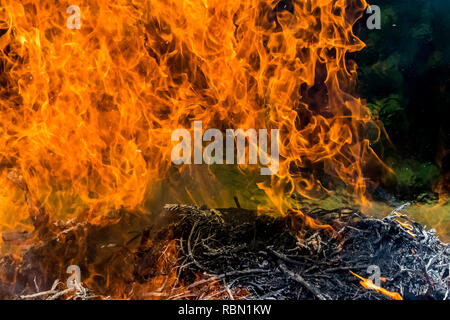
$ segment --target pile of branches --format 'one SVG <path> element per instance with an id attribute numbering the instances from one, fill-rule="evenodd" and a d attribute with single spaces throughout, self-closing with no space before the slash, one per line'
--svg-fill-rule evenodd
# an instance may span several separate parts
<path id="1" fill-rule="evenodd" d="M 216 209 L 183 205 L 167 205 L 156 220 L 137 212 L 117 211 L 108 223 L 93 225 L 81 216 L 73 220 L 52 222 L 42 207 L 28 195 L 26 185 L 23 184 L 35 229 L 31 234 L 20 231 L 1 234 L 3 243 L 11 247 L 20 246 L 22 255 L 8 254 L 0 257 L 0 299 L 104 299 L 117 297 L 135 299 L 147 298 L 170 299 L 344 299 L 392 299 L 383 290 L 399 295 L 404 299 L 449 299 L 450 246 L 440 241 L 432 230 L 427 230 L 401 213 L 406 207 L 399 207 L 383 219 L 375 219 L 364 216 L 357 209 L 315 210 L 308 212 L 308 218 L 291 213 L 281 218 L 240 208 Z M 83 282 L 69 288 L 64 281 L 67 277 L 66 268 L 70 265 L 79 265 Z M 380 271 L 372 281 L 363 281 L 375 271 Z M 317 226 L 310 227 L 313 218 Z"/>
<path id="2" fill-rule="evenodd" d="M 432 230 L 427 231 L 423 226 L 410 220 L 400 212 L 407 206 L 402 206 L 383 219 L 368 218 L 355 209 L 347 208 L 332 210 L 315 209 L 308 215 L 331 225 L 335 231 L 330 233 L 329 229 L 307 228 L 298 217 L 275 218 L 239 208 L 211 210 L 182 205 L 167 205 L 165 210 L 177 217 L 173 226 L 182 254 L 179 265 L 185 266 L 184 276 L 200 272 L 221 279 L 230 290 L 245 287 L 249 293 L 246 299 L 373 299 L 380 300 L 393 298 L 384 294 L 375 286 L 364 287 L 356 274 L 368 279 L 373 271 L 379 271 L 380 287 L 389 291 L 400 294 L 403 299 L 448 299 L 450 287 L 450 246 L 440 241 Z M 377 282 L 372 278 L 372 285 Z"/>

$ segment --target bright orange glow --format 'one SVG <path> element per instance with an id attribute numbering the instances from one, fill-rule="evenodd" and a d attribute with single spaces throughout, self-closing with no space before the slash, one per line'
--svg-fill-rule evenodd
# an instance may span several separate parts
<path id="1" fill-rule="evenodd" d="M 277 7 L 277 1 L 267 0 L 81 0 L 77 3 L 81 9 L 81 30 L 72 30 L 66 27 L 66 1 L 0 0 L 0 230 L 31 230 L 30 217 L 34 219 L 44 207 L 50 221 L 80 216 L 94 224 L 102 224 L 119 209 L 146 211 L 145 202 L 154 196 L 156 184 L 167 177 L 169 172 L 188 170 L 171 165 L 171 131 L 180 128 L 192 129 L 194 120 L 201 120 L 204 128 L 280 129 L 280 160 L 278 173 L 265 180 L 249 179 L 261 190 L 278 213 L 301 212 L 292 202 L 290 197 L 294 192 L 310 199 L 328 193 L 316 173 L 321 172 L 343 182 L 364 205 L 369 184 L 363 172 L 369 161 L 378 159 L 370 147 L 366 132 L 371 119 L 369 111 L 361 100 L 353 95 L 356 79 L 356 64 L 346 58 L 347 53 L 359 51 L 365 46 L 353 33 L 352 27 L 368 4 L 363 0 L 294 0 L 290 11 Z M 177 276 L 171 272 L 156 277 L 142 287 L 135 286 L 135 293 L 160 292 L 150 297 L 172 297 Z M 253 178 L 257 168 L 241 165 L 238 169 Z M 306 216 L 304 221 L 312 227 L 331 229 Z M 173 258 L 175 245 L 170 245 L 168 251 Z M 194 203 L 192 190 L 185 189 Z M 189 294 L 181 288 L 180 295 Z"/>
<path id="2" fill-rule="evenodd" d="M 66 28 L 67 4 L 63 2 L 0 0 L 0 26 L 5 32 L 0 38 L 0 59 L 3 70 L 0 93 L 0 169 L 1 225 L 6 229 L 23 222 L 24 205 L 14 194 L 15 187 L 5 176 L 14 168 L 23 176 L 31 194 L 47 208 L 51 217 L 77 216 L 83 211 L 92 222 L 99 222 L 113 210 L 120 208 L 139 209 L 152 192 L 155 182 L 164 178 L 170 166 L 171 132 L 177 128 L 191 128 L 194 120 L 202 120 L 204 128 L 280 128 L 280 170 L 270 181 L 257 183 L 281 213 L 292 207 L 286 200 L 294 192 L 311 198 L 326 191 L 310 169 L 316 167 L 343 181 L 364 201 L 367 183 L 362 169 L 372 154 L 363 130 L 371 118 L 368 110 L 359 99 L 351 95 L 356 78 L 356 64 L 346 60 L 346 53 L 361 50 L 365 45 L 352 33 L 352 26 L 366 5 L 364 0 L 345 1 L 337 0 L 294 1 L 293 13 L 275 8 L 276 2 L 265 0 L 228 1 L 214 0 L 157 0 L 79 1 L 81 12 L 81 30 Z"/>
<path id="3" fill-rule="evenodd" d="M 362 277 L 358 275 L 351 271 L 350 272 L 350 273 L 360 279 L 360 284 L 366 289 L 374 290 L 387 296 L 395 300 L 403 300 L 402 296 L 398 293 L 389 291 L 379 286 L 375 285 L 372 281 Z M 387 280 L 384 278 L 379 277 L 381 278 L 379 279 L 385 282 Z"/>
<path id="4" fill-rule="evenodd" d="M 403 222 L 398 219 L 395 219 L 395 221 L 405 229 L 406 229 L 405 231 L 413 237 L 417 237 L 416 236 L 413 232 L 412 233 L 413 229 L 412 225 L 408 222 Z"/>

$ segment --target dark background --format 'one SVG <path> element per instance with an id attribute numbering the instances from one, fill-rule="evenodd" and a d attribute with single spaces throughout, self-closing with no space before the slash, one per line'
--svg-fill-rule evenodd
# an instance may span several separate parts
<path id="1" fill-rule="evenodd" d="M 366 25 L 367 19 L 370 15 L 365 14 L 354 27 L 355 34 L 368 45 L 364 50 L 353 54 L 349 57 L 358 63 L 358 83 L 357 94 L 366 101 L 373 114 L 374 119 L 380 119 L 388 134 L 383 134 L 379 142 L 372 146 L 385 162 L 394 169 L 396 175 L 382 182 L 382 187 L 400 197 L 408 198 L 415 197 L 424 193 L 436 193 L 438 187 L 447 187 L 450 169 L 449 151 L 450 143 L 450 0 L 377 0 L 369 4 L 378 5 L 381 9 L 381 30 L 369 30 Z"/>

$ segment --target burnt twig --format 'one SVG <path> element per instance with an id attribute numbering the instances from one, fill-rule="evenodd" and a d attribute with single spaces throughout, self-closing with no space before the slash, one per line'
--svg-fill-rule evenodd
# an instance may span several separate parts
<path id="1" fill-rule="evenodd" d="M 292 279 L 301 284 L 312 293 L 314 294 L 314 296 L 320 300 L 327 300 L 323 294 L 319 292 L 316 288 L 306 281 L 304 278 L 288 269 L 284 263 L 280 260 L 278 262 L 280 269 Z"/>

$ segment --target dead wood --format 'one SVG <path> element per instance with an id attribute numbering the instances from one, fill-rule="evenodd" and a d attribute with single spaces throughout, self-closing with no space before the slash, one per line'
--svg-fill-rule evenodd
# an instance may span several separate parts
<path id="1" fill-rule="evenodd" d="M 311 229 L 304 225 L 301 230 L 291 228 L 293 217 L 277 218 L 241 208 L 211 209 L 185 205 L 167 205 L 156 223 L 143 213 L 118 212 L 113 222 L 100 226 L 74 220 L 50 224 L 42 238 L 28 247 L 20 260 L 10 254 L 0 258 L 0 297 L 31 299 L 73 299 L 114 297 L 116 287 L 129 294 L 130 298 L 205 299 L 213 298 L 230 299 L 242 298 L 255 299 L 390 299 L 375 290 L 365 290 L 350 270 L 368 279 L 367 268 L 372 265 L 378 266 L 385 281 L 381 287 L 400 294 L 406 299 L 448 299 L 449 295 L 450 247 L 436 237 L 433 230 L 427 230 L 407 217 L 405 206 L 398 208 L 384 220 L 365 217 L 357 209 L 343 208 L 322 211 L 317 209 L 307 213 L 313 218 L 332 226 L 341 237 L 322 229 Z M 84 278 L 91 278 L 87 292 L 68 290 L 59 281 L 58 288 L 54 287 L 55 279 L 66 279 L 64 266 L 79 264 Z M 175 239 L 177 255 L 169 259 L 171 264 L 163 268 L 156 267 L 166 251 L 168 243 Z M 161 276 L 166 277 L 174 271 L 174 282 L 164 282 L 169 286 L 145 291 L 151 281 Z M 29 236 L 21 231 L 3 234 L 3 239 L 13 243 Z M 238 293 L 245 289 L 245 296 Z M 215 290 L 207 290 L 213 284 Z M 43 291 L 38 288 L 52 288 Z M 405 222 L 400 225 L 398 218 Z M 30 210 L 35 213 L 33 204 Z M 110 284 L 106 285 L 106 276 Z"/>

